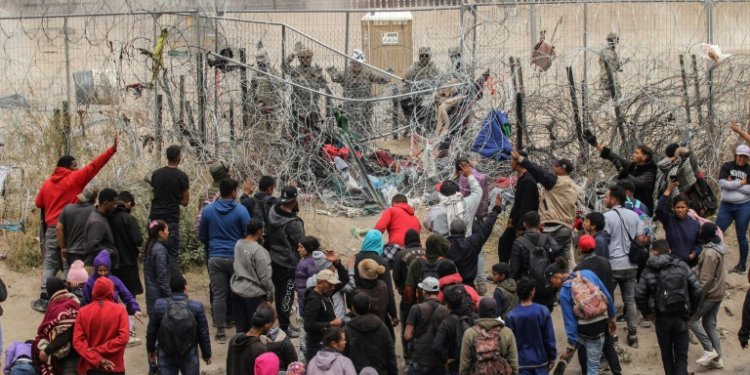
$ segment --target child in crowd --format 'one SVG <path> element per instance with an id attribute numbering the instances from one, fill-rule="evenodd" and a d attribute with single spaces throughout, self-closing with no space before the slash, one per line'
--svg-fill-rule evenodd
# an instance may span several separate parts
<path id="1" fill-rule="evenodd" d="M 298 304 L 299 312 L 302 312 L 303 302 L 303 296 L 307 286 L 307 280 L 316 274 L 316 258 L 313 257 L 313 253 L 318 251 L 320 248 L 320 242 L 316 237 L 306 236 L 301 239 L 297 250 L 300 256 L 300 260 L 295 271 L 295 276 L 294 283 L 298 298 Z"/>
<path id="2" fill-rule="evenodd" d="M 517 294 L 517 288 L 516 281 L 510 277 L 510 266 L 506 263 L 503 262 L 493 265 L 491 281 L 497 285 L 493 296 L 497 304 L 497 312 L 504 320 L 510 311 L 518 305 L 519 301 Z"/>
<path id="3" fill-rule="evenodd" d="M 84 299 L 82 305 L 88 304 L 92 302 L 92 292 L 95 281 L 100 277 L 104 277 L 108 278 L 113 282 L 115 289 L 114 300 L 120 299 L 125 305 L 127 309 L 129 317 L 130 339 L 128 343 L 128 347 L 140 345 L 142 341 L 136 337 L 135 330 L 135 319 L 141 320 L 142 315 L 140 307 L 134 296 L 130 292 L 124 285 L 120 279 L 110 274 L 111 265 L 110 252 L 106 249 L 99 252 L 94 261 L 94 272 L 89 278 L 83 288 L 83 293 Z"/>
<path id="4" fill-rule="evenodd" d="M 506 326 L 511 329 L 514 333 L 518 349 L 519 365 L 519 375 L 547 375 L 551 366 L 555 361 L 557 354 L 554 329 L 552 320 L 549 310 L 544 306 L 533 302 L 536 282 L 528 278 L 523 278 L 518 283 L 518 296 L 520 301 L 519 305 L 510 312 L 505 320 Z"/>
<path id="5" fill-rule="evenodd" d="M 169 236 L 169 229 L 167 223 L 162 220 L 156 220 L 150 222 L 148 226 L 148 239 L 145 250 L 144 278 L 146 287 L 146 300 L 147 310 L 150 314 L 156 300 L 162 298 L 171 298 L 170 278 L 168 254 L 165 244 Z"/>
<path id="6" fill-rule="evenodd" d="M 25 342 L 14 341 L 6 350 L 5 365 L 3 371 L 5 375 L 18 375 L 35 374 L 37 373 L 32 363 L 31 352 L 31 342 Z"/>
<path id="7" fill-rule="evenodd" d="M 82 303 L 84 299 L 83 296 L 83 291 L 82 289 L 88 280 L 89 276 L 85 268 L 83 261 L 79 260 L 75 260 L 71 265 L 67 275 L 66 282 L 66 287 L 70 293 L 74 294 L 78 299 Z"/>

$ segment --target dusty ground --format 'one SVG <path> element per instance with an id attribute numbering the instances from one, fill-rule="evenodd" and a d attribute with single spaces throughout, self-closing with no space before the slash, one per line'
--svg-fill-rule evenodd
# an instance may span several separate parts
<path id="1" fill-rule="evenodd" d="M 5 346 L 14 340 L 32 339 L 43 316 L 30 309 L 30 301 L 38 296 L 38 279 L 39 269 L 19 271 L 9 269 L 4 262 L 0 262 L 0 273 L 8 287 L 9 295 L 8 299 L 2 306 L 5 312 L 0 321 L 2 325 Z M 719 325 L 722 335 L 722 345 L 725 367 L 723 371 L 712 371 L 717 374 L 750 374 L 750 368 L 741 356 L 746 353 L 739 346 L 736 337 L 740 324 L 742 303 L 748 286 L 745 276 L 730 274 L 728 280 L 730 287 L 719 315 Z M 307 214 L 306 221 L 308 232 L 321 238 L 324 246 L 330 246 L 343 253 L 358 250 L 359 241 L 351 236 L 350 229 L 355 226 L 363 228 L 373 225 L 378 217 L 367 217 L 353 219 Z M 658 348 L 653 328 L 647 329 L 641 328 L 639 332 L 640 348 L 636 349 L 625 348 L 624 361 L 624 373 L 631 375 L 654 375 L 662 372 Z M 207 285 L 207 276 L 204 270 L 194 270 L 188 273 L 190 297 L 208 304 Z M 126 350 L 126 366 L 129 374 L 146 374 L 147 368 L 145 344 Z M 209 365 L 201 364 L 206 374 L 224 374 L 227 346 L 212 343 L 212 347 L 214 352 L 213 363 Z M 699 345 L 691 345 L 689 355 L 689 370 L 698 373 L 709 373 L 694 362 L 703 353 Z M 557 308 L 553 315 L 559 347 L 563 347 L 565 339 L 561 315 Z M 727 268 L 736 264 L 738 254 L 732 227 L 726 239 L 734 251 L 727 258 Z M 488 269 L 497 258 L 495 234 L 485 248 Z M 566 373 L 579 373 L 579 367 L 575 359 Z M 145 339 L 145 325 L 139 325 L 137 329 L 138 337 Z M 138 297 L 139 302 L 145 303 L 143 296 Z"/>

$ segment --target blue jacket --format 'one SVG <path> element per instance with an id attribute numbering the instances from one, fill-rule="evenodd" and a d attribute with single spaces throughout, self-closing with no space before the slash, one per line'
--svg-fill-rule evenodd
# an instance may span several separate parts
<path id="1" fill-rule="evenodd" d="M 519 305 L 509 312 L 505 320 L 505 325 L 514 332 L 518 350 L 519 366 L 525 369 L 527 373 L 541 373 L 548 374 L 547 368 L 549 363 L 553 363 L 557 358 L 557 352 L 553 322 L 548 308 L 535 302 L 528 306 Z"/>
<path id="2" fill-rule="evenodd" d="M 232 199 L 219 199 L 204 208 L 199 225 L 199 237 L 201 241 L 208 246 L 208 256 L 233 259 L 234 257 L 234 246 L 238 240 L 245 237 L 250 216 L 246 208 Z"/>
<path id="3" fill-rule="evenodd" d="M 187 300 L 189 309 L 195 316 L 197 324 L 197 342 L 200 347 L 202 358 L 209 358 L 212 356 L 208 323 L 202 302 L 189 299 L 185 293 L 173 293 L 171 299 L 175 301 L 180 301 Z M 150 354 L 156 351 L 156 343 L 161 321 L 168 308 L 168 299 L 161 298 L 155 302 L 153 312 L 150 317 L 147 329 L 147 350 Z"/>
<path id="4" fill-rule="evenodd" d="M 659 198 L 656 210 L 656 217 L 664 226 L 665 232 L 665 236 L 671 250 L 671 254 L 688 263 L 688 256 L 692 251 L 698 256 L 700 255 L 702 248 L 698 243 L 698 236 L 702 225 L 696 220 L 688 216 L 682 220 L 678 219 L 677 216 L 670 211 L 667 197 L 663 195 Z"/>
<path id="5" fill-rule="evenodd" d="M 611 237 L 608 233 L 603 231 L 598 231 L 595 235 L 595 240 L 596 246 L 594 250 L 594 253 L 599 256 L 609 259 L 609 245 Z"/>
<path id="6" fill-rule="evenodd" d="M 559 304 L 562 310 L 564 322 L 568 343 L 576 345 L 577 341 L 578 325 L 578 319 L 574 313 L 574 302 L 572 297 L 570 280 L 578 275 L 574 272 L 569 275 L 564 283 L 560 291 L 559 300 Z M 603 292 L 607 299 L 608 311 L 608 318 L 614 319 L 616 312 L 613 299 L 607 288 L 604 284 L 592 271 L 586 270 L 577 271 L 585 278 L 597 286 Z"/>

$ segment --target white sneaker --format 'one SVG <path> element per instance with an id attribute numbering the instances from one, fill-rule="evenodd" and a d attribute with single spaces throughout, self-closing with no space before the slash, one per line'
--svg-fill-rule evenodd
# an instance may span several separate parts
<path id="1" fill-rule="evenodd" d="M 704 351 L 703 355 L 695 362 L 703 366 L 708 366 L 711 361 L 715 359 L 719 356 L 717 352 L 714 350 L 710 351 Z"/>
<path id="2" fill-rule="evenodd" d="M 127 347 L 132 347 L 140 345 L 142 342 L 143 341 L 135 336 L 135 332 L 132 332 L 131 331 L 129 340 L 127 344 Z"/>
<path id="3" fill-rule="evenodd" d="M 712 369 L 723 369 L 724 365 L 723 366 L 723 361 L 720 357 L 719 359 L 715 359 L 709 362 L 709 366 L 708 367 Z"/>

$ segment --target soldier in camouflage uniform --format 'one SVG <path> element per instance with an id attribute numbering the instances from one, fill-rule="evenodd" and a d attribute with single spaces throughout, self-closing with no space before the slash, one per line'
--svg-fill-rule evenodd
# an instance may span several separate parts
<path id="1" fill-rule="evenodd" d="M 617 73 L 622 71 L 622 63 L 616 51 L 616 47 L 619 43 L 619 35 L 615 32 L 607 34 L 607 46 L 603 48 L 600 54 L 599 59 L 600 70 L 599 75 L 599 80 L 600 96 L 594 108 L 598 108 L 612 98 L 611 89 L 615 88 L 615 97 L 619 99 L 621 92 Z M 613 83 L 611 83 L 607 72 L 607 66 L 611 67 Z"/>
<path id="2" fill-rule="evenodd" d="M 341 84 L 343 89 L 343 96 L 347 98 L 367 99 L 372 97 L 372 86 L 374 83 L 381 84 L 385 84 L 389 82 L 391 78 L 376 73 L 362 65 L 365 61 L 362 51 L 357 49 L 352 53 L 349 69 L 342 74 L 333 66 L 327 68 L 331 81 Z M 373 102 L 347 101 L 343 104 L 343 112 L 348 117 L 354 139 L 366 139 L 372 130 L 371 124 L 373 123 Z"/>
<path id="3" fill-rule="evenodd" d="M 403 92 L 408 92 L 422 90 L 437 87 L 440 83 L 443 75 L 431 60 L 431 49 L 428 47 L 419 47 L 419 59 L 408 71 L 405 77 L 406 82 L 403 88 Z M 410 119 L 416 119 L 418 126 L 418 130 L 423 134 L 429 134 L 434 130 L 435 114 L 435 106 L 432 94 L 428 92 L 409 96 L 402 99 L 401 105 L 405 115 Z"/>
<path id="4" fill-rule="evenodd" d="M 463 60 L 460 46 L 455 46 L 448 49 L 449 57 L 451 62 L 451 66 L 449 70 L 447 75 L 449 80 L 455 80 L 461 82 L 467 82 L 471 80 L 471 78 L 467 72 Z"/>
<path id="5" fill-rule="evenodd" d="M 320 130 L 320 125 L 324 118 L 321 114 L 320 105 L 320 95 L 318 91 L 323 90 L 330 92 L 322 70 L 319 66 L 311 66 L 313 55 L 312 50 L 306 47 L 299 47 L 296 57 L 298 58 L 299 64 L 294 67 L 290 65 L 295 57 L 294 53 L 290 54 L 286 59 L 282 65 L 282 71 L 286 74 L 290 76 L 291 81 L 314 91 L 307 90 L 296 86 L 292 86 L 291 110 L 293 119 L 293 137 L 300 138 L 305 136 L 306 131 Z"/>
<path id="6" fill-rule="evenodd" d="M 253 123 L 260 125 L 262 130 L 273 130 L 278 120 L 278 114 L 281 108 L 281 104 L 282 98 L 280 94 L 280 83 L 275 81 L 272 77 L 261 73 L 256 73 L 252 79 L 251 84 L 251 116 Z M 278 72 L 270 65 L 270 61 L 266 52 L 259 52 L 256 55 L 256 66 L 260 70 L 274 76 L 279 76 Z"/>

